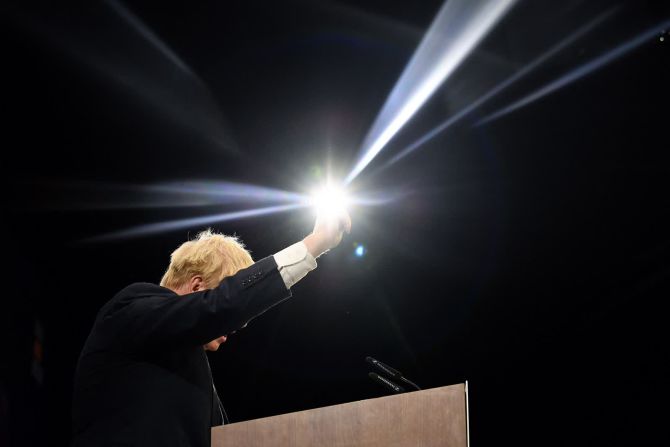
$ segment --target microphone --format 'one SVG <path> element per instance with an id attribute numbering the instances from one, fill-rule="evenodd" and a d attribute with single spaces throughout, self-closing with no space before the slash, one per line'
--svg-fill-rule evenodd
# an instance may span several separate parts
<path id="1" fill-rule="evenodd" d="M 383 386 L 394 393 L 402 393 L 405 391 L 402 387 L 387 379 L 371 371 L 368 375 L 371 379 Z"/>
<path id="2" fill-rule="evenodd" d="M 365 360 L 369 363 L 376 367 L 380 370 L 388 375 L 393 378 L 400 379 L 402 378 L 402 374 L 398 371 L 373 358 L 369 356 Z"/>
<path id="3" fill-rule="evenodd" d="M 369 356 L 365 360 L 392 378 L 400 380 L 411 386 L 417 390 L 421 390 L 421 388 L 413 382 L 405 378 L 402 373 L 395 369 Z"/>

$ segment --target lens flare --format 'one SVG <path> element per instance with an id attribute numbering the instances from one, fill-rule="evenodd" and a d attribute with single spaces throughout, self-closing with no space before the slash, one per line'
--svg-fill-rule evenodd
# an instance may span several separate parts
<path id="1" fill-rule="evenodd" d="M 359 245 L 355 248 L 354 253 L 357 257 L 362 257 L 365 255 L 366 251 L 365 247 L 363 245 Z"/>

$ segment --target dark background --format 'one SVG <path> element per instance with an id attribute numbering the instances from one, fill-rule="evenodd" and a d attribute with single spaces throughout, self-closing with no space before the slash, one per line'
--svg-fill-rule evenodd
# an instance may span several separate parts
<path id="1" fill-rule="evenodd" d="M 667 445 L 668 385 L 665 301 L 670 297 L 670 202 L 668 198 L 668 68 L 670 37 L 661 30 L 642 46 L 558 91 L 488 125 L 473 127 L 475 121 L 522 97 L 670 17 L 667 1 L 521 1 L 356 181 L 356 190 L 401 191 L 406 195 L 384 206 L 351 209 L 355 228 L 340 247 L 319 260 L 319 268 L 294 288 L 294 298 L 253 321 L 210 357 L 215 382 L 233 422 L 381 396 L 386 392 L 368 379 L 368 354 L 398 368 L 425 389 L 469 380 L 472 445 Z M 2 8 L 2 228 L 4 255 L 0 408 L 0 443 L 12 445 L 65 445 L 69 442 L 72 381 L 77 358 L 99 307 L 131 281 L 159 281 L 174 248 L 203 228 L 195 227 L 136 238 L 93 243 L 88 238 L 142 224 L 251 208 L 255 204 L 190 203 L 190 196 L 159 196 L 145 192 L 154 183 L 199 180 L 240 182 L 300 192 L 322 180 L 329 169 L 342 177 L 353 166 L 366 133 L 442 2 L 367 1 L 215 2 L 126 2 L 124 7 L 153 34 L 139 33 L 113 2 L 5 4 Z M 609 7 L 616 10 L 608 20 L 510 88 L 400 162 L 380 170 L 386 160 Z M 311 211 L 300 211 L 211 225 L 216 230 L 240 235 L 258 259 L 301 239 L 311 229 Z M 356 241 L 369 249 L 362 259 L 352 255 Z"/>

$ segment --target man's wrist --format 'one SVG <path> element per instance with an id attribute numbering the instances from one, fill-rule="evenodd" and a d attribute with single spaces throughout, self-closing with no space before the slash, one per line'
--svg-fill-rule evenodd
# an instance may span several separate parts
<path id="1" fill-rule="evenodd" d="M 311 233 L 303 239 L 303 243 L 304 243 L 308 251 L 314 258 L 318 258 L 322 254 L 328 250 L 327 246 L 321 238 L 313 233 Z"/>
<path id="2" fill-rule="evenodd" d="M 305 243 L 301 241 L 294 244 L 275 254 L 274 257 L 280 274 L 288 290 L 311 271 L 315 269 L 317 265 L 315 258 L 309 252 Z"/>

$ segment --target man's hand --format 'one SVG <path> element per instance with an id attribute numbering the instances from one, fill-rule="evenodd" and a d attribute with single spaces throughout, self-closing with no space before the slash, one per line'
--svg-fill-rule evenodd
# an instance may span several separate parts
<path id="1" fill-rule="evenodd" d="M 348 213 L 344 210 L 335 214 L 325 213 L 321 213 L 317 216 L 313 232 L 303 240 L 309 252 L 316 258 L 328 250 L 337 246 L 341 241 L 343 236 L 343 232 L 350 233 L 351 229 L 351 219 Z"/>

